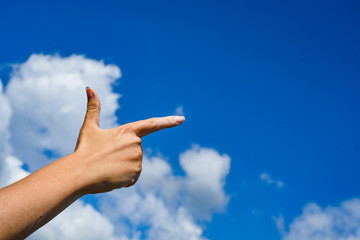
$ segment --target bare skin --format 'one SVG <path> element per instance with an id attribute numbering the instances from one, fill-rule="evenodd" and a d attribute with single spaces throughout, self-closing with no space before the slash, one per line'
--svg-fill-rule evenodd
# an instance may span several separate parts
<path id="1" fill-rule="evenodd" d="M 184 117 L 174 116 L 159 118 L 153 118 L 123 125 L 116 128 L 103 130 L 99 128 L 100 110 L 100 99 L 93 89 L 87 88 L 88 103 L 87 111 L 83 125 L 80 132 L 74 153 L 59 159 L 44 167 L 25 178 L 11 185 L 0 190 L 0 239 L 24 239 L 53 218 L 79 198 L 87 194 L 106 192 L 117 188 L 133 186 L 139 177 L 142 166 L 142 159 L 143 153 L 141 143 L 141 138 L 155 131 L 180 125 L 184 121 Z"/>

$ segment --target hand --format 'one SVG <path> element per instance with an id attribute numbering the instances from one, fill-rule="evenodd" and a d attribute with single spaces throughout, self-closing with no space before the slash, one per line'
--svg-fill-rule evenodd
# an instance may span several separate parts
<path id="1" fill-rule="evenodd" d="M 85 193 L 97 193 L 110 191 L 116 188 L 128 187 L 134 184 L 139 177 L 142 169 L 142 158 L 143 154 L 141 142 L 141 138 L 153 132 L 166 128 L 170 128 L 181 124 L 186 118 L 179 116 L 173 116 L 158 118 L 152 118 L 127 124 L 111 129 L 99 129 L 100 111 L 101 107 L 99 97 L 93 89 L 87 88 L 86 91 L 88 99 L 87 111 L 83 125 L 80 131 L 74 154 L 77 155 L 78 166 L 84 169 L 85 177 L 86 181 L 85 186 Z"/>
<path id="2" fill-rule="evenodd" d="M 100 108 L 100 101 L 95 91 L 91 89 L 87 89 L 88 102 L 87 111 L 83 125 L 80 131 L 77 144 L 74 153 L 59 159 L 42 168 L 19 181 L 0 190 L 0 239 L 23 239 L 45 224 L 84 194 L 110 191 L 116 188 L 132 186 L 140 176 L 142 155 L 141 137 L 159 130 L 176 126 L 184 122 L 184 117 L 174 116 L 148 119 L 123 125 L 113 129 L 103 130 L 99 128 Z"/>

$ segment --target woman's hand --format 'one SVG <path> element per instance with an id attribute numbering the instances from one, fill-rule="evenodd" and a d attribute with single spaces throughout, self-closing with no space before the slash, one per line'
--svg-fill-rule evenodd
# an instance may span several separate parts
<path id="1" fill-rule="evenodd" d="M 149 119 L 123 125 L 113 129 L 104 130 L 99 128 L 100 101 L 95 91 L 87 88 L 88 104 L 84 123 L 81 129 L 75 151 L 74 153 L 59 159 L 31 174 L 25 178 L 11 185 L 0 190 L 0 239 L 23 239 L 45 224 L 80 197 L 89 193 L 97 193 L 109 191 L 116 188 L 132 186 L 140 176 L 142 156 L 141 137 L 159 130 L 176 126 L 184 122 L 184 117 L 175 116 Z"/>
<path id="2" fill-rule="evenodd" d="M 93 89 L 86 88 L 88 99 L 87 111 L 83 125 L 80 131 L 78 141 L 74 152 L 80 168 L 84 169 L 85 193 L 96 193 L 110 191 L 116 188 L 127 187 L 133 185 L 139 177 L 142 167 L 142 159 L 143 153 L 141 143 L 141 137 L 162 129 L 176 126 L 180 124 L 184 121 L 184 117 L 176 116 L 157 118 L 153 118 L 127 124 L 111 129 L 100 129 L 99 125 L 101 104 L 98 96 Z"/>

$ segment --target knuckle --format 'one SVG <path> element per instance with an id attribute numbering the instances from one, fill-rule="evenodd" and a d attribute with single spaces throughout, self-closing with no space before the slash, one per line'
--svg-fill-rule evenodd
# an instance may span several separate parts
<path id="1" fill-rule="evenodd" d="M 136 174 L 140 174 L 142 170 L 142 166 L 141 162 L 137 163 L 135 166 L 134 171 Z"/>
<path id="2" fill-rule="evenodd" d="M 90 111 L 95 111 L 100 110 L 100 106 L 98 106 L 98 105 L 93 103 L 89 103 L 87 106 L 87 110 Z"/>
<path id="3" fill-rule="evenodd" d="M 126 133 L 126 140 L 128 141 L 129 145 L 137 146 L 141 146 L 142 142 L 141 138 L 137 136 L 137 135 L 132 132 L 130 133 Z"/>
<path id="4" fill-rule="evenodd" d="M 130 125 L 128 124 L 124 124 L 126 125 L 121 125 L 123 126 L 119 127 L 119 132 L 120 134 L 124 134 L 127 133 L 132 132 L 132 129 Z"/>
<path id="5" fill-rule="evenodd" d="M 165 120 L 167 124 L 167 125 L 171 125 L 172 124 L 172 120 L 171 122 L 170 118 L 165 118 Z"/>
<path id="6" fill-rule="evenodd" d="M 143 156 L 143 152 L 141 148 L 138 148 L 138 149 L 134 151 L 134 158 L 138 161 L 140 162 L 141 165 L 141 161 Z"/>
<path id="7" fill-rule="evenodd" d="M 142 144 L 142 142 L 141 138 L 135 135 L 133 141 L 135 144 L 140 145 Z"/>
<path id="8" fill-rule="evenodd" d="M 155 129 L 157 128 L 158 124 L 155 118 L 150 118 L 148 122 L 150 128 Z"/>

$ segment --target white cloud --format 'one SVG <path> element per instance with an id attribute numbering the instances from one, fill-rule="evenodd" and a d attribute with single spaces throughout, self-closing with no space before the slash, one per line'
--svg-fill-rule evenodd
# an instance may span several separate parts
<path id="1" fill-rule="evenodd" d="M 0 78 L 0 127 L 0 152 L 8 151 L 7 147 L 10 136 L 10 132 L 8 128 L 10 124 L 10 120 L 12 112 L 8 99 L 4 96 L 3 91 L 3 85 Z"/>
<path id="2" fill-rule="evenodd" d="M 105 239 L 109 240 L 122 239 L 128 239 L 125 237 L 115 237 L 114 232 L 114 225 L 109 220 L 96 210 L 89 204 L 87 204 L 80 200 L 78 200 L 60 214 L 46 225 L 30 236 L 29 239 L 44 240 L 50 239 L 57 240 L 61 240 L 65 239 L 70 240 L 92 240 Z"/>
<path id="3" fill-rule="evenodd" d="M 212 212 L 221 212 L 228 202 L 229 198 L 224 192 L 225 178 L 229 172 L 230 168 L 230 157 L 225 154 L 221 156 L 216 150 L 208 148 L 201 148 L 195 144 L 192 149 L 188 150 L 180 155 L 180 163 L 185 172 L 187 177 L 185 180 L 184 188 L 188 208 L 189 207 L 199 218 L 209 219 Z"/>
<path id="4" fill-rule="evenodd" d="M 223 211 L 228 202 L 229 198 L 224 192 L 225 178 L 229 172 L 230 168 L 230 158 L 226 155 L 221 155 L 213 149 L 203 148 L 194 144 L 194 146 L 180 155 L 180 164 L 183 168 L 185 172 L 185 176 L 174 175 L 172 168 L 165 160 L 159 157 L 150 157 L 144 156 L 143 161 L 143 172 L 138 182 L 134 187 L 121 191 L 116 191 L 109 193 L 106 197 L 101 200 L 101 210 L 114 221 L 121 230 L 128 228 L 124 226 L 125 218 L 131 222 L 131 226 L 128 230 L 128 234 L 138 233 L 138 229 L 142 227 L 150 228 L 143 235 L 150 239 L 172 239 L 176 240 L 189 239 L 205 239 L 202 235 L 202 229 L 197 222 L 199 220 L 210 220 L 213 213 Z"/>
<path id="5" fill-rule="evenodd" d="M 270 174 L 266 173 L 262 173 L 261 175 L 260 173 L 260 179 L 264 182 L 270 185 L 274 184 L 275 185 L 279 188 L 281 188 L 285 185 L 284 184 L 282 181 L 278 180 L 274 180 Z"/>
<path id="6" fill-rule="evenodd" d="M 275 223 L 277 228 L 281 235 L 284 235 L 286 233 L 285 230 L 285 224 L 284 217 L 281 215 L 277 216 L 279 217 L 273 217 L 273 219 Z"/>
<path id="7" fill-rule="evenodd" d="M 184 116 L 184 110 L 182 105 L 178 106 L 175 110 L 175 115 Z"/>
<path id="8" fill-rule="evenodd" d="M 112 92 L 112 85 L 120 75 L 120 69 L 113 65 L 106 65 L 102 62 L 89 59 L 79 55 L 74 55 L 64 58 L 57 55 L 51 55 L 33 54 L 25 63 L 15 65 L 5 92 L 11 106 L 13 113 L 10 127 L 12 135 L 11 142 L 17 155 L 28 164 L 32 171 L 51 161 L 43 152 L 50 150 L 61 155 L 66 155 L 73 151 L 79 129 L 82 123 L 86 107 L 85 86 L 95 88 L 101 98 L 103 106 L 107 106 L 101 110 L 101 126 L 106 129 L 116 125 L 115 111 L 119 108 L 117 101 L 119 95 Z"/>
<path id="9" fill-rule="evenodd" d="M 203 221 L 209 221 L 214 213 L 224 211 L 229 199 L 224 190 L 225 179 L 230 169 L 230 158 L 226 155 L 220 155 L 215 149 L 203 148 L 196 145 L 180 155 L 180 163 L 185 175 L 175 175 L 171 165 L 161 157 L 143 157 L 143 171 L 138 183 L 132 188 L 117 190 L 105 195 L 98 195 L 101 211 L 97 211 L 94 207 L 79 200 L 33 235 L 29 239 L 145 239 L 186 239 L 203 240 Z M 108 128 L 116 126 L 116 117 L 115 112 L 119 107 L 117 100 L 119 95 L 112 92 L 112 85 L 120 75 L 120 69 L 113 65 L 106 65 L 102 62 L 75 55 L 63 58 L 57 55 L 34 54 L 24 63 L 15 65 L 5 92 L 0 82 L 0 158 L 0 188 L 30 174 L 21 168 L 25 162 L 32 171 L 46 164 L 58 156 L 51 157 L 48 153 L 56 153 L 60 156 L 72 153 L 77 135 L 85 114 L 86 103 L 85 86 L 93 87 L 99 93 L 103 107 L 101 114 L 101 127 Z"/>
<path id="10" fill-rule="evenodd" d="M 3 85 L 1 81 L 0 82 L 0 136 L 0 187 L 7 185 L 7 184 L 9 180 L 9 176 L 10 174 L 6 172 L 5 168 L 7 167 L 7 163 L 5 161 L 6 156 L 10 154 L 11 150 L 10 143 L 9 145 L 10 133 L 9 128 L 11 115 L 12 113 L 10 105 L 7 98 L 4 96 L 3 91 Z"/>
<path id="11" fill-rule="evenodd" d="M 287 232 L 283 231 L 283 240 L 306 240 L 310 239 L 315 240 L 360 240 L 360 198 L 355 198 L 342 202 L 339 207 L 329 206 L 325 208 L 322 208 L 315 203 L 311 203 L 305 206 L 301 215 L 295 218 L 289 226 L 289 230 Z"/>
<path id="12" fill-rule="evenodd" d="M 22 167 L 23 166 L 23 162 L 14 156 L 10 155 L 9 155 L 2 158 L 3 164 L 1 170 L 0 168 L 2 182 L 1 180 L 0 183 L 0 188 L 4 187 L 13 183 L 29 175 L 29 172 L 25 171 Z"/>
<path id="13" fill-rule="evenodd" d="M 132 239 L 167 240 L 167 239 L 180 240 L 186 239 L 200 240 L 205 239 L 202 235 L 202 228 L 196 224 L 195 220 L 187 209 L 181 206 L 177 208 L 173 209 L 166 205 L 161 196 L 157 196 L 149 193 L 144 195 L 137 188 L 131 188 L 120 191 L 115 191 L 108 194 L 102 200 L 101 210 L 106 215 L 116 224 L 117 229 L 117 233 L 124 232 Z M 141 231 L 142 228 L 149 229 L 146 231 Z"/>

